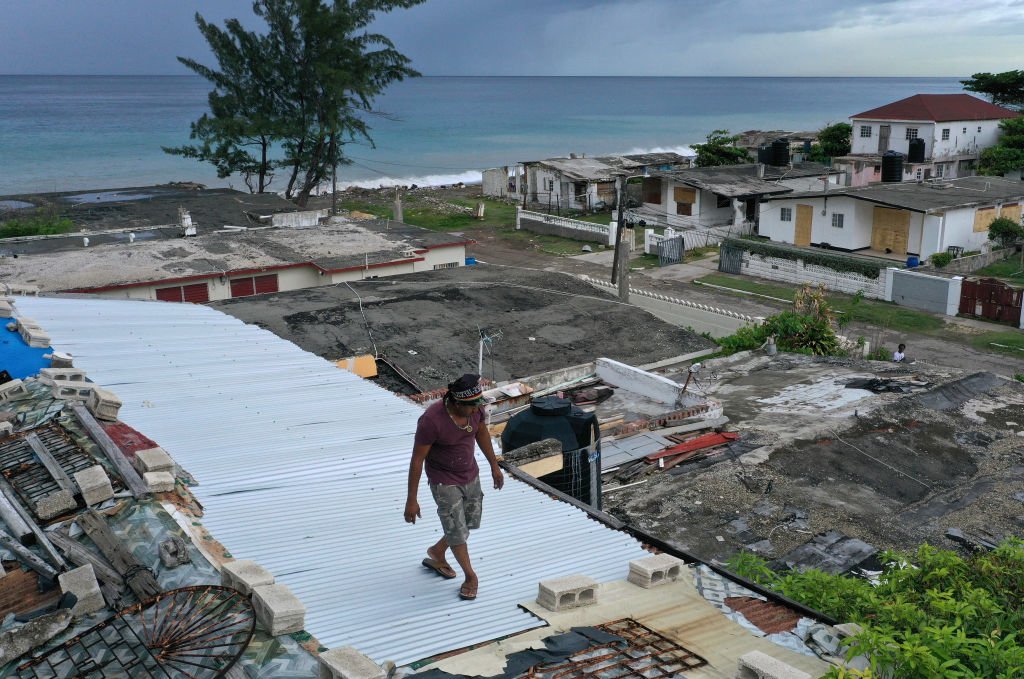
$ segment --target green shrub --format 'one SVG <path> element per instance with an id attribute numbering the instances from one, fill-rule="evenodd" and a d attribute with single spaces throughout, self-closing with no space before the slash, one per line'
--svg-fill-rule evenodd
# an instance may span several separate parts
<path id="1" fill-rule="evenodd" d="M 1014 374 L 1014 380 L 1021 382 L 1024 382 L 1024 374 L 1018 373 Z"/>
<path id="2" fill-rule="evenodd" d="M 38 214 L 32 216 L 16 218 L 0 223 L 0 238 L 8 238 L 38 235 L 51 235 L 65 233 L 72 230 L 74 226 L 73 222 L 69 219 L 52 214 Z"/>
<path id="3" fill-rule="evenodd" d="M 740 351 L 757 349 L 765 343 L 770 336 L 774 336 L 776 345 L 779 350 L 796 353 L 833 356 L 841 354 L 838 338 L 828 319 L 792 311 L 785 311 L 765 319 L 763 324 L 756 326 L 744 326 L 734 334 L 718 340 L 724 354 L 729 355 Z"/>
<path id="4" fill-rule="evenodd" d="M 948 265 L 954 259 L 953 255 L 947 252 L 938 252 L 931 255 L 929 258 L 935 268 L 942 268 Z"/>
<path id="5" fill-rule="evenodd" d="M 827 267 L 836 271 L 860 274 L 870 279 L 877 279 L 881 269 L 887 267 L 886 263 L 873 261 L 863 258 L 854 257 L 828 252 L 818 252 L 790 247 L 758 240 L 753 240 L 746 238 L 729 238 L 722 242 L 722 247 L 731 247 L 768 257 L 773 257 L 792 260 L 802 260 L 807 265 L 817 265 Z"/>
<path id="6" fill-rule="evenodd" d="M 1004 217 L 999 217 L 991 222 L 989 226 L 988 235 L 989 240 L 996 241 L 1005 248 L 1010 247 L 1018 240 L 1024 238 L 1024 226 L 1014 220 Z"/>

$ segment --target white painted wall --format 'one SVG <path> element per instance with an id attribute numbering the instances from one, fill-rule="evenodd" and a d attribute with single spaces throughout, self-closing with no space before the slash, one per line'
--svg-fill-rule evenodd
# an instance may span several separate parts
<path id="1" fill-rule="evenodd" d="M 812 205 L 811 243 L 828 243 L 833 247 L 849 250 L 855 250 L 868 247 L 870 243 L 871 206 L 863 201 L 858 201 L 845 196 L 836 196 L 827 198 L 827 207 L 825 198 L 779 199 L 763 203 L 759 221 L 759 235 L 765 236 L 774 241 L 792 244 L 794 240 L 797 215 L 797 204 Z M 832 216 L 835 212 L 844 214 L 843 228 L 832 227 Z M 792 221 L 785 222 L 781 221 L 781 210 L 784 206 L 791 209 Z M 868 226 L 866 235 L 858 224 L 863 223 L 866 218 Z"/>
<path id="2" fill-rule="evenodd" d="M 882 125 L 890 125 L 890 131 L 888 148 L 880 151 L 893 150 L 907 154 L 909 149 L 909 141 L 906 137 L 907 128 L 917 128 L 919 137 L 925 140 L 925 158 L 930 157 L 931 149 L 934 138 L 934 131 L 935 123 L 924 121 L 888 121 L 857 119 L 851 119 L 852 133 L 851 154 L 879 154 L 879 130 Z M 871 138 L 864 138 L 860 136 L 860 129 L 862 125 L 870 126 L 872 129 Z"/>
<path id="3" fill-rule="evenodd" d="M 807 283 L 814 285 L 821 284 L 827 289 L 848 294 L 856 294 L 862 290 L 865 297 L 876 299 L 887 299 L 887 290 L 891 290 L 891 285 L 888 281 L 894 269 L 883 269 L 877 279 L 871 279 L 856 273 L 836 271 L 826 267 L 815 265 L 805 265 L 804 261 L 764 256 L 744 251 L 743 258 L 743 274 L 770 280 L 780 281 L 795 285 Z"/>
<path id="4" fill-rule="evenodd" d="M 974 154 L 995 144 L 998 140 L 1000 133 L 998 120 L 985 120 L 983 121 L 955 121 L 936 123 L 934 129 L 934 136 L 932 141 L 930 157 L 935 160 L 941 160 L 952 156 Z M 943 129 L 950 129 L 949 140 L 941 140 Z"/>
<path id="5" fill-rule="evenodd" d="M 435 248 L 420 254 L 423 258 L 423 262 L 415 262 L 415 271 L 426 271 L 433 270 L 435 265 L 455 263 L 460 267 L 465 265 L 466 253 L 465 245 L 460 245 Z"/>

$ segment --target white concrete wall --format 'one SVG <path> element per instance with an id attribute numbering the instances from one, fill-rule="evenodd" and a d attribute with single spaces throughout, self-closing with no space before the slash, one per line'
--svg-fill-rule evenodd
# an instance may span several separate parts
<path id="1" fill-rule="evenodd" d="M 984 120 L 982 121 L 955 121 L 936 123 L 931 155 L 927 156 L 937 160 L 951 156 L 977 153 L 981 150 L 989 147 L 997 143 L 1000 132 L 998 120 Z M 941 139 L 943 129 L 950 129 L 949 141 Z"/>
<path id="2" fill-rule="evenodd" d="M 855 250 L 868 247 L 870 243 L 871 205 L 845 196 L 836 196 L 827 198 L 827 208 L 825 198 L 781 199 L 763 203 L 759 223 L 759 235 L 765 236 L 774 241 L 793 244 L 794 240 L 797 215 L 797 205 L 811 205 L 812 211 L 811 243 L 828 243 L 833 247 L 848 250 Z M 832 227 L 832 217 L 833 213 L 842 213 L 844 217 L 844 228 Z M 781 210 L 784 206 L 792 210 L 792 220 L 787 222 L 781 221 Z M 868 227 L 865 233 L 863 225 L 866 218 Z"/>
<path id="3" fill-rule="evenodd" d="M 674 405 L 679 397 L 682 390 L 682 385 L 667 378 L 611 359 L 599 358 L 596 361 L 596 373 L 599 379 L 609 384 L 663 403 Z"/>
<path id="4" fill-rule="evenodd" d="M 906 139 L 906 129 L 915 127 L 918 131 L 918 137 L 925 141 L 925 157 L 929 159 L 934 138 L 934 123 L 921 121 L 887 121 L 850 119 L 853 128 L 851 150 L 851 154 L 879 154 L 879 132 L 881 125 L 890 125 L 888 148 L 881 151 L 893 150 L 908 154 L 910 140 Z M 871 126 L 873 135 L 869 138 L 861 138 L 859 129 L 863 125 Z"/>
<path id="5" fill-rule="evenodd" d="M 433 270 L 435 265 L 440 265 L 454 263 L 459 267 L 465 266 L 466 251 L 465 245 L 461 245 L 454 246 L 450 246 L 431 249 L 421 254 L 424 261 L 415 263 L 415 271 L 426 271 Z"/>
<path id="6" fill-rule="evenodd" d="M 976 212 L 978 208 L 971 208 L 947 211 L 945 215 L 945 235 L 940 249 L 935 251 L 945 251 L 947 246 L 953 245 L 964 247 L 966 251 L 982 250 L 984 246 L 990 242 L 988 238 L 988 231 L 974 232 L 973 227 Z M 981 210 L 987 206 L 979 206 Z"/>
<path id="7" fill-rule="evenodd" d="M 291 227 L 289 228 L 302 227 L 317 226 L 322 218 L 328 217 L 330 213 L 330 209 L 326 208 L 325 209 L 300 211 L 296 212 L 276 213 L 271 216 L 271 225 L 278 227 Z"/>
<path id="8" fill-rule="evenodd" d="M 829 290 L 851 294 L 862 291 L 865 297 L 877 299 L 886 299 L 887 279 L 892 274 L 890 269 L 881 270 L 877 279 L 871 279 L 856 273 L 835 271 L 829 268 L 816 265 L 805 265 L 803 261 L 765 256 L 744 251 L 743 258 L 743 274 L 766 279 L 780 281 L 795 285 L 809 283 L 813 285 L 822 284 Z"/>

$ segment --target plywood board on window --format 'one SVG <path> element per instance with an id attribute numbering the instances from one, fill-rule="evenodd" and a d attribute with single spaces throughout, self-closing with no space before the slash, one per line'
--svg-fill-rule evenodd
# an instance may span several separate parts
<path id="1" fill-rule="evenodd" d="M 1021 205 L 1018 203 L 1013 203 L 1011 204 L 1005 204 L 1001 207 L 999 215 L 1000 217 L 1007 218 L 1020 225 L 1022 212 Z"/>
<path id="2" fill-rule="evenodd" d="M 676 203 L 696 203 L 696 190 L 688 187 L 674 187 L 673 196 Z"/>
<path id="3" fill-rule="evenodd" d="M 988 231 L 991 224 L 996 218 L 997 214 L 996 208 L 992 207 L 988 208 L 980 208 L 976 210 L 973 225 L 973 232 L 983 232 Z"/>
<path id="4" fill-rule="evenodd" d="M 880 251 L 888 251 L 902 255 L 906 253 L 908 248 L 910 216 L 910 211 L 874 206 L 871 240 L 871 248 Z"/>
<path id="5" fill-rule="evenodd" d="M 809 205 L 798 204 L 796 207 L 796 220 L 794 232 L 794 244 L 800 246 L 809 246 L 811 242 L 813 213 L 813 207 Z"/>

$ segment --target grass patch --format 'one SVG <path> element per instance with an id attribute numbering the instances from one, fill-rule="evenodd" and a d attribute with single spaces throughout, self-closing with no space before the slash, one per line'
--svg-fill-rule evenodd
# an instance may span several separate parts
<path id="1" fill-rule="evenodd" d="M 1022 269 L 1019 256 L 1011 256 L 1010 258 L 997 262 L 976 271 L 972 275 L 977 276 L 992 277 L 1004 279 L 1012 283 L 1020 284 L 1024 284 L 1024 272 Z"/>
<path id="2" fill-rule="evenodd" d="M 0 223 L 0 239 L 17 237 L 41 235 L 55 235 L 69 232 L 74 229 L 74 224 L 70 219 L 52 214 L 45 213 L 11 219 Z"/>
<path id="3" fill-rule="evenodd" d="M 656 255 L 644 254 L 630 260 L 629 265 L 631 269 L 644 269 L 657 268 L 659 265 L 659 257 Z"/>
<path id="4" fill-rule="evenodd" d="M 969 342 L 975 347 L 983 351 L 996 352 L 1015 356 L 1020 358 L 1024 357 L 1024 332 L 1012 330 L 1004 331 L 991 331 L 972 337 Z"/>
<path id="5" fill-rule="evenodd" d="M 906 332 L 932 333 L 941 330 L 945 325 L 944 320 L 936 316 L 883 301 L 863 299 L 858 300 L 853 296 L 835 293 L 829 293 L 828 299 L 833 308 L 849 316 L 852 322 L 859 322 L 879 327 Z M 764 283 L 745 277 L 735 277 L 725 274 L 710 274 L 696 280 L 701 282 L 792 301 L 796 290 L 792 287 Z"/>

